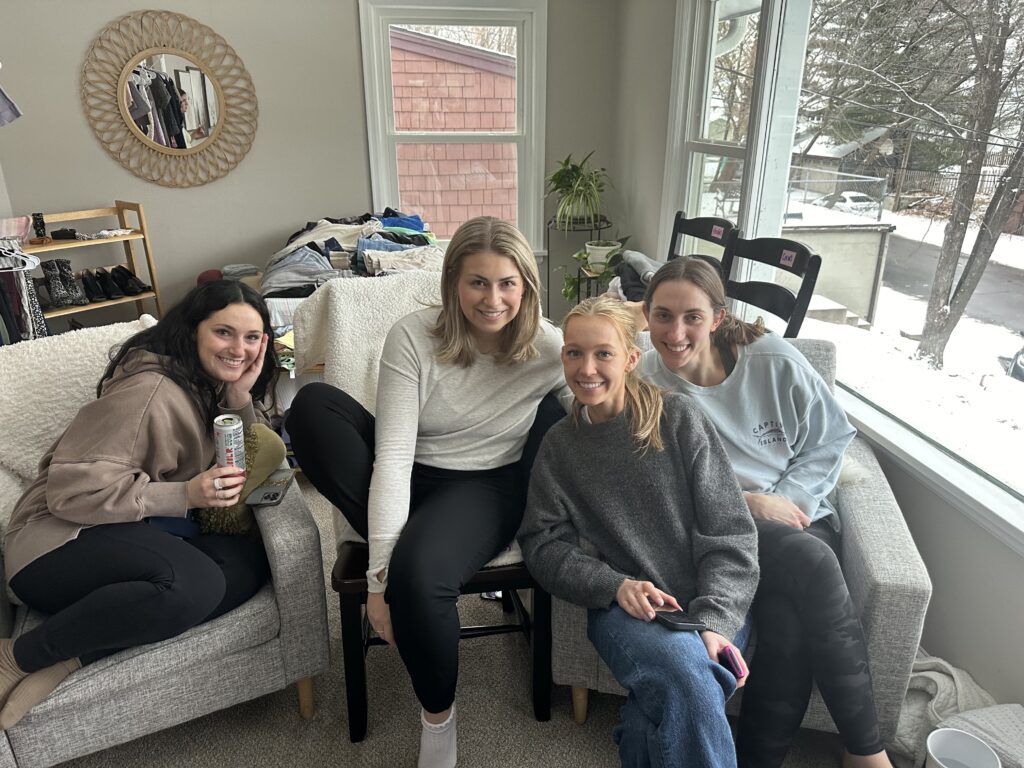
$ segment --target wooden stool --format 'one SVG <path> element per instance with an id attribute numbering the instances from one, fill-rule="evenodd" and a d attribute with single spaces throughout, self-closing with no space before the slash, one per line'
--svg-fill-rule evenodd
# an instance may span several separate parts
<path id="1" fill-rule="evenodd" d="M 522 631 L 531 643 L 532 655 L 532 690 L 534 713 L 537 721 L 548 721 L 550 717 L 551 673 L 551 598 L 532 578 L 523 563 L 483 568 L 461 589 L 462 594 L 475 594 L 501 590 L 503 607 L 506 613 L 515 613 L 515 621 L 507 624 L 461 627 L 460 639 Z M 350 740 L 355 743 L 364 739 L 367 728 L 367 694 L 365 656 L 369 646 L 386 644 L 381 638 L 371 635 L 369 624 L 362 609 L 367 598 L 368 545 L 357 542 L 344 542 L 338 546 L 338 556 L 332 571 L 332 588 L 339 594 L 343 653 Z M 518 589 L 533 589 L 533 614 L 531 619 L 517 593 Z"/>

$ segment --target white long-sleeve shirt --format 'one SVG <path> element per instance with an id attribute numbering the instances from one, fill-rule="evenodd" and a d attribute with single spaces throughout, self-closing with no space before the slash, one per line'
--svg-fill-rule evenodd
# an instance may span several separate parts
<path id="1" fill-rule="evenodd" d="M 694 385 L 668 369 L 655 348 L 644 353 L 639 369 L 642 376 L 661 388 L 690 395 L 714 424 L 726 449 L 741 488 L 746 492 L 775 494 L 787 497 L 814 521 L 832 514 L 831 523 L 838 528 L 838 518 L 826 497 L 838 481 L 843 455 L 856 433 L 824 381 L 796 348 L 774 334 L 767 334 L 748 345 L 738 345 L 736 366 L 722 383 L 707 388 Z"/>
<path id="2" fill-rule="evenodd" d="M 491 355 L 479 355 L 469 367 L 438 363 L 435 356 L 439 341 L 429 331 L 435 325 L 440 309 L 432 308 L 411 313 L 397 322 L 387 334 L 380 364 L 376 406 L 376 451 L 368 501 L 369 592 L 384 592 L 387 576 L 378 581 L 377 574 L 388 566 L 393 548 L 409 516 L 410 480 L 413 462 L 453 470 L 480 470 L 496 468 L 518 461 L 542 397 L 565 386 L 560 357 L 562 341 L 560 330 L 543 320 L 534 343 L 539 355 L 529 361 L 499 366 Z"/>

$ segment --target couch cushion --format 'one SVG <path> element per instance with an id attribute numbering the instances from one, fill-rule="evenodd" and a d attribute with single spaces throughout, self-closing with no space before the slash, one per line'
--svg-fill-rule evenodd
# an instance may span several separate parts
<path id="1" fill-rule="evenodd" d="M 143 315 L 139 320 L 90 328 L 0 347 L 0 408 L 5 420 L 3 435 L 0 439 L 0 464 L 28 482 L 35 477 L 39 461 L 83 405 L 96 397 L 96 386 L 108 362 L 111 347 L 157 322 L 151 316 Z"/>
<path id="2" fill-rule="evenodd" d="M 210 622 L 199 625 L 176 637 L 156 643 L 130 648 L 86 666 L 69 676 L 40 707 L 47 710 L 77 705 L 113 691 L 122 690 L 143 680 L 162 678 L 183 667 L 214 659 L 224 658 L 234 653 L 263 644 L 278 636 L 280 629 L 280 619 L 272 586 L 268 583 L 251 599 L 236 609 Z M 16 614 L 14 637 L 18 636 L 38 625 L 44 614 L 21 607 Z"/>

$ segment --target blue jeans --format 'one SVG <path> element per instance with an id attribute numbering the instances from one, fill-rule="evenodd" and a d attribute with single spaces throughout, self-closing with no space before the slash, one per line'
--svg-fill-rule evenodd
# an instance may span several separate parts
<path id="1" fill-rule="evenodd" d="M 632 617 L 616 605 L 608 609 L 588 610 L 588 637 L 619 683 L 628 690 L 627 700 L 620 712 L 620 721 L 613 732 L 623 768 L 671 768 L 676 766 L 690 768 L 736 768 L 736 756 L 732 733 L 725 714 L 725 703 L 735 690 L 737 681 L 729 671 L 709 658 L 706 648 L 697 632 L 672 630 L 656 622 L 645 622 Z"/>

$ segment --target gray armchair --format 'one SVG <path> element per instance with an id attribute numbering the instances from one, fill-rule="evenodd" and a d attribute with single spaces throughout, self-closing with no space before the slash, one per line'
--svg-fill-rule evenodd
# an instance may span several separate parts
<path id="1" fill-rule="evenodd" d="M 858 436 L 847 451 L 845 471 L 831 497 L 839 513 L 843 528 L 841 560 L 846 579 L 866 635 L 878 717 L 883 741 L 890 742 L 895 735 L 900 710 L 917 650 L 931 593 L 931 582 L 897 504 L 870 446 Z M 572 687 L 574 717 L 578 723 L 585 720 L 588 690 L 626 695 L 586 638 L 586 610 L 555 598 L 552 607 L 553 682 Z M 831 387 L 835 378 L 835 346 L 827 341 L 790 339 Z M 802 727 L 835 732 L 835 726 L 816 689 Z M 738 712 L 739 695 L 730 700 L 729 712 Z M 641 334 L 641 347 L 646 343 L 646 334 Z"/>
<path id="2" fill-rule="evenodd" d="M 136 738 L 297 683 L 300 714 L 310 718 L 314 713 L 313 677 L 326 669 L 328 662 L 326 602 L 319 531 L 297 488 L 293 487 L 279 506 L 257 509 L 256 516 L 271 567 L 271 582 L 236 610 L 164 642 L 128 649 L 76 671 L 14 727 L 0 735 L 0 768 L 43 768 Z M 138 323 L 123 323 L 0 348 L 0 405 L 15 423 L 0 439 L 0 509 L 4 519 L 31 475 L 33 464 L 83 403 L 92 398 L 110 347 L 141 328 Z M 22 606 L 12 606 L 5 590 L 0 590 L 0 637 L 17 636 L 40 622 L 41 615 Z"/>

